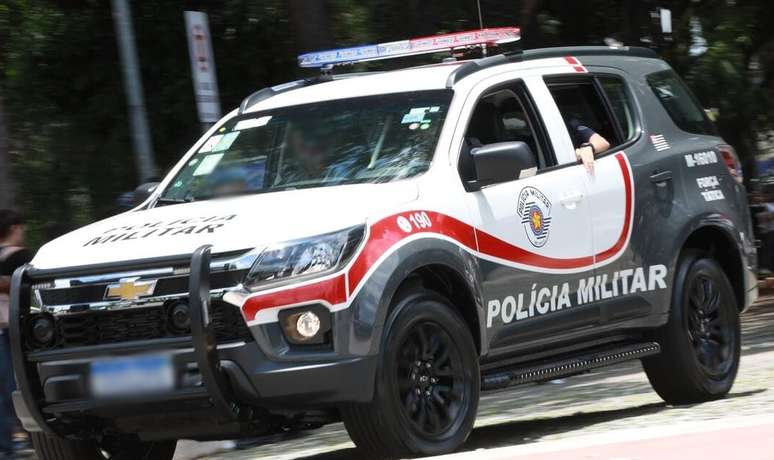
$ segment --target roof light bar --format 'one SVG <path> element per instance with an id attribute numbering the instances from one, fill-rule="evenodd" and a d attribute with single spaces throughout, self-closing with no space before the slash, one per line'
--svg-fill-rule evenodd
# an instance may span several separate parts
<path id="1" fill-rule="evenodd" d="M 446 34 L 378 44 L 353 47 L 308 53 L 298 56 L 299 67 L 312 68 L 329 67 L 369 61 L 433 53 L 461 48 L 467 48 L 477 46 L 496 45 L 514 42 L 520 40 L 520 29 L 513 27 L 501 27 Z"/>

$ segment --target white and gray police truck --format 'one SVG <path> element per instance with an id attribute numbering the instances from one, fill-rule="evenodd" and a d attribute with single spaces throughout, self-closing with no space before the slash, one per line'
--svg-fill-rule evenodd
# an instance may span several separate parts
<path id="1" fill-rule="evenodd" d="M 639 48 L 578 47 L 503 51 L 520 38 L 517 28 L 494 28 L 300 55 L 301 67 L 322 67 L 322 75 L 260 90 L 213 126 L 134 210 L 84 227 L 49 243 L 13 277 L 10 335 L 18 387 L 12 398 L 41 460 L 116 458 L 171 459 L 178 439 L 233 439 L 312 428 L 342 420 L 356 445 L 371 458 L 431 455 L 453 451 L 465 441 L 474 424 L 480 392 L 564 377 L 639 358 L 656 393 L 674 405 L 722 398 L 732 387 L 740 360 L 740 313 L 756 299 L 756 258 L 740 163 L 676 73 L 650 50 Z M 344 64 L 438 52 L 452 55 L 437 64 L 373 73 L 333 73 Z M 604 137 L 610 148 L 596 153 L 592 168 L 578 162 L 576 127 Z"/>

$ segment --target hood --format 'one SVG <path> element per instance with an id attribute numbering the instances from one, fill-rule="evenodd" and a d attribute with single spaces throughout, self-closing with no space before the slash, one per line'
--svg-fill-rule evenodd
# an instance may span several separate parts
<path id="1" fill-rule="evenodd" d="M 262 247 L 269 244 L 326 233 L 365 223 L 368 218 L 392 211 L 396 207 L 417 199 L 418 191 L 414 181 L 401 181 L 387 184 L 362 184 L 279 192 L 163 206 L 147 210 L 128 212 L 87 226 L 51 241 L 40 249 L 32 263 L 37 269 L 50 269 L 191 254 L 197 248 L 206 244 L 213 245 L 213 254 Z"/>

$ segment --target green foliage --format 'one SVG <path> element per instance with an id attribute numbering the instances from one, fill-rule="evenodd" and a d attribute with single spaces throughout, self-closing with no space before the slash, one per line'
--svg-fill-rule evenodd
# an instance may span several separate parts
<path id="1" fill-rule="evenodd" d="M 37 242 L 115 212 L 117 196 L 137 186 L 121 71 L 109 0 L 0 0 L 0 96 L 4 99 L 12 142 L 11 150 L 20 203 L 32 220 L 33 239 Z M 204 10 L 209 14 L 223 110 L 228 111 L 254 90 L 304 75 L 295 67 L 295 51 L 299 49 L 300 35 L 329 24 L 328 36 L 341 45 L 383 41 L 478 27 L 476 1 L 380 0 L 327 0 L 326 18 L 308 16 L 299 24 L 291 24 L 292 10 L 304 3 L 275 0 L 224 0 L 171 2 L 160 0 L 131 1 L 146 104 L 157 165 L 161 174 L 170 168 L 201 132 L 194 103 L 183 17 L 184 9 Z M 725 138 L 736 146 L 749 166 L 753 163 L 755 130 L 771 127 L 770 98 L 774 83 L 774 30 L 769 0 L 682 0 L 669 2 L 675 25 L 672 42 L 663 40 L 650 16 L 654 2 L 631 0 L 523 0 L 519 1 L 481 0 L 485 26 L 523 25 L 525 47 L 600 44 L 608 36 L 629 44 L 638 44 L 645 36 L 687 80 L 705 106 L 719 108 L 718 126 Z M 691 18 L 699 18 L 708 49 L 701 55 L 692 55 Z"/>

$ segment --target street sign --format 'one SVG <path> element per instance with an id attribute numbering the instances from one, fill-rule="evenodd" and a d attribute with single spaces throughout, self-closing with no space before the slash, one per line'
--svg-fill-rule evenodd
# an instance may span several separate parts
<path id="1" fill-rule="evenodd" d="M 660 21 L 662 32 L 666 34 L 672 34 L 672 17 L 671 10 L 662 8 L 660 10 Z"/>
<path id="2" fill-rule="evenodd" d="M 185 11 L 184 14 L 195 95 L 199 117 L 202 124 L 207 125 L 215 122 L 221 117 L 221 113 L 215 65 L 206 13 L 194 11 Z"/>

